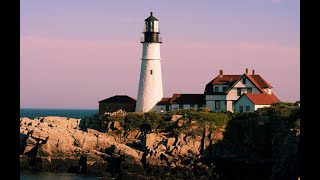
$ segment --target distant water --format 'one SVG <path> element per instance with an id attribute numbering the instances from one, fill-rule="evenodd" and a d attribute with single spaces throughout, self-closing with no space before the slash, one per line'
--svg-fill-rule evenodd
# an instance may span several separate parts
<path id="1" fill-rule="evenodd" d="M 47 172 L 43 172 L 27 170 L 20 170 L 20 180 L 98 180 L 103 179 L 100 177 L 88 176 L 73 174 L 75 173 L 59 173 Z"/>
<path id="2" fill-rule="evenodd" d="M 20 117 L 27 117 L 31 119 L 38 117 L 51 116 L 57 116 L 75 118 L 82 118 L 85 116 L 91 116 L 95 114 L 98 114 L 98 110 L 96 109 L 20 109 Z"/>

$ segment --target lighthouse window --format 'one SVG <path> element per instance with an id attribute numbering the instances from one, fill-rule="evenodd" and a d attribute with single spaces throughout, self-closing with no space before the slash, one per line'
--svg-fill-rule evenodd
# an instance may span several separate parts
<path id="1" fill-rule="evenodd" d="M 153 74 L 153 70 L 150 70 L 150 74 L 152 75 Z"/>
<path id="2" fill-rule="evenodd" d="M 145 32 L 149 31 L 148 30 L 148 21 L 146 21 L 146 25 Z"/>

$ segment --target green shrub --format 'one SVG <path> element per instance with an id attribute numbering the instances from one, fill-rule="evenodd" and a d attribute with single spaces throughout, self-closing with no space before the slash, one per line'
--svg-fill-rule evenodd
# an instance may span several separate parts
<path id="1" fill-rule="evenodd" d="M 129 113 L 125 116 L 124 121 L 124 127 L 127 131 L 140 129 L 140 127 L 145 121 L 144 114 L 138 113 Z"/>

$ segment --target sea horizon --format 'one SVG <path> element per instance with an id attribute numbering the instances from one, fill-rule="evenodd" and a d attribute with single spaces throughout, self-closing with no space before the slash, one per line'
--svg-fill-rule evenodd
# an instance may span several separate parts
<path id="1" fill-rule="evenodd" d="M 20 117 L 26 117 L 32 119 L 36 118 L 36 117 L 55 116 L 66 117 L 80 119 L 86 116 L 91 116 L 95 114 L 98 114 L 98 109 L 67 109 L 59 108 L 55 109 L 43 108 L 20 108 Z"/>

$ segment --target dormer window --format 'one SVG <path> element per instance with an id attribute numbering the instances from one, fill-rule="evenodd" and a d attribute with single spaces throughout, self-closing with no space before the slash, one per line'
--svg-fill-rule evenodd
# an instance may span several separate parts
<path id="1" fill-rule="evenodd" d="M 215 87 L 214 92 L 219 92 L 219 87 Z"/>
<path id="2" fill-rule="evenodd" d="M 246 78 L 243 78 L 243 82 L 241 83 L 246 84 Z"/>
<path id="3" fill-rule="evenodd" d="M 224 93 L 227 89 L 227 87 L 223 87 L 223 91 Z"/>

